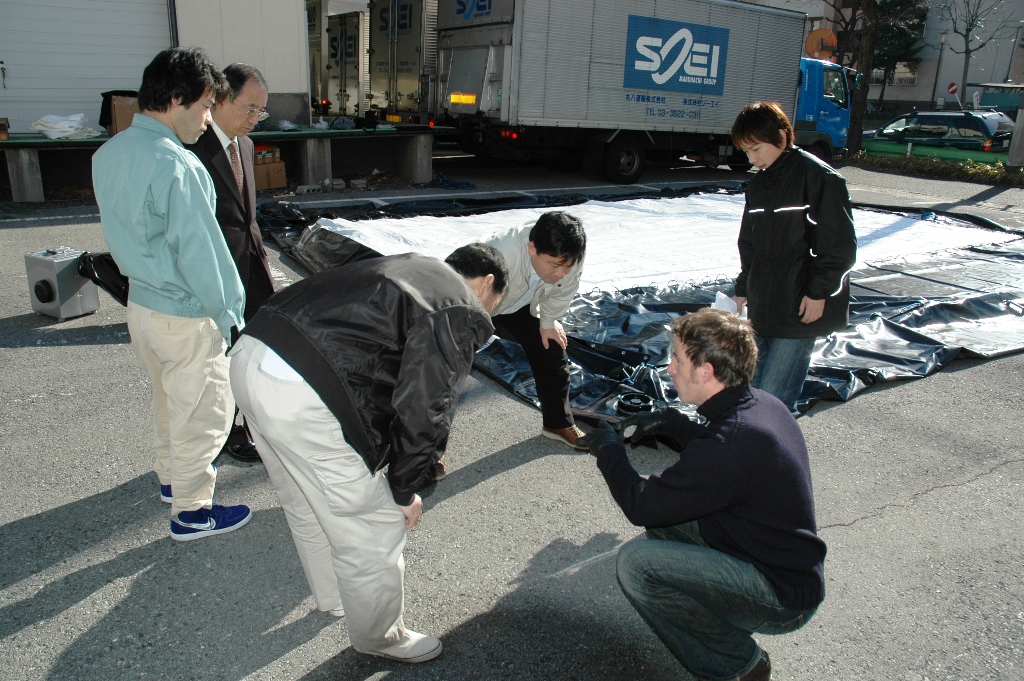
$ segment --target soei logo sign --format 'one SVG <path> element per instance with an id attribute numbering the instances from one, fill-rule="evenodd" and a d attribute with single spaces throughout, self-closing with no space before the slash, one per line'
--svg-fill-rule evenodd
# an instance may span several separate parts
<path id="1" fill-rule="evenodd" d="M 492 0 L 456 0 L 456 15 L 463 15 L 464 20 L 469 20 L 477 16 L 483 16 L 491 14 L 492 4 Z"/>
<path id="2" fill-rule="evenodd" d="M 699 93 L 707 95 L 722 95 L 724 91 L 724 78 L 730 30 L 717 27 L 629 15 L 628 24 L 624 88 L 662 90 Z"/>

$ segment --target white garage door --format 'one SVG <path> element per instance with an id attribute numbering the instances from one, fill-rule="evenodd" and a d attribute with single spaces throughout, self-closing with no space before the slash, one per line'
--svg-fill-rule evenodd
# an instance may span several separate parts
<path id="1" fill-rule="evenodd" d="M 99 130 L 98 121 L 103 92 L 111 90 L 138 90 L 143 70 L 157 52 L 170 46 L 168 0 L 1 0 L 0 5 L 0 57 L 6 70 L 5 88 L 0 88 L 0 117 L 9 117 L 12 132 L 30 132 L 30 124 L 41 116 L 49 114 L 64 115 L 85 113 L 88 127 Z"/>

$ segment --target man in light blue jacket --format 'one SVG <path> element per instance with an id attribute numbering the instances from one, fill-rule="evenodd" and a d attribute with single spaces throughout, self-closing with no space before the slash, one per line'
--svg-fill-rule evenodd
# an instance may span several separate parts
<path id="1" fill-rule="evenodd" d="M 103 145 L 93 157 L 93 180 L 104 235 L 117 266 L 130 280 L 127 318 L 133 350 L 152 381 L 155 428 L 155 469 L 159 478 L 161 498 L 171 504 L 170 534 L 174 540 L 186 541 L 238 529 L 252 517 L 249 507 L 242 505 L 227 507 L 213 504 L 216 473 L 212 463 L 225 442 L 235 412 L 229 383 L 226 350 L 243 326 L 244 290 L 215 215 L 216 196 L 210 176 L 199 160 L 182 145 L 194 143 L 211 122 L 210 109 L 226 88 L 226 80 L 201 48 L 172 48 L 159 53 L 145 69 L 139 93 L 139 111 L 130 127 Z"/>

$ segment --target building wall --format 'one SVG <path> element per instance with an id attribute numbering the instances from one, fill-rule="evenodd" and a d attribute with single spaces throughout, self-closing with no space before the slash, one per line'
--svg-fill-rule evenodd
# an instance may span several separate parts
<path id="1" fill-rule="evenodd" d="M 284 118 L 299 124 L 309 124 L 309 62 L 305 0 L 175 0 L 179 44 L 183 46 L 200 46 L 207 50 L 217 64 L 223 66 L 235 62 L 247 63 L 261 71 L 267 81 L 271 95 L 268 105 L 272 123 Z"/>
<path id="2" fill-rule="evenodd" d="M 0 5 L 0 57 L 6 73 L 0 93 L 0 117 L 9 118 L 12 132 L 31 132 L 30 124 L 42 116 L 51 114 L 65 116 L 84 113 L 86 127 L 102 131 L 98 124 L 103 92 L 114 90 L 137 90 L 145 67 L 159 51 L 171 46 L 167 0 L 1 0 Z"/>
<path id="3" fill-rule="evenodd" d="M 915 103 L 922 108 L 936 106 L 936 99 L 943 98 L 945 106 L 956 106 L 956 98 L 946 92 L 950 83 L 957 83 L 959 100 L 966 105 L 972 101 L 973 92 L 981 89 L 961 83 L 964 61 L 963 42 L 960 37 L 949 32 L 949 22 L 943 18 L 939 9 L 933 5 L 927 18 L 924 39 L 926 46 L 919 54 L 917 85 L 910 86 L 887 85 L 885 92 L 885 102 L 898 102 Z M 1019 65 L 1024 59 L 1019 47 L 1020 37 L 1024 36 L 1024 27 L 1017 34 L 1016 28 L 1024 26 L 1024 2 L 1005 2 L 986 24 L 986 29 L 981 35 L 988 35 L 990 31 L 998 31 L 998 36 L 980 50 L 973 53 L 967 83 L 1005 83 L 1015 49 L 1017 53 L 1010 76 L 1019 82 L 1023 71 Z M 868 98 L 876 101 L 881 90 L 881 85 L 872 85 Z"/>

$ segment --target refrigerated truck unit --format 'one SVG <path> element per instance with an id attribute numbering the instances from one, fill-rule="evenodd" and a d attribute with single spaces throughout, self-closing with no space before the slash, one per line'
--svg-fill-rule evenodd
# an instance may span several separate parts
<path id="1" fill-rule="evenodd" d="M 332 105 L 332 111 L 341 115 L 353 117 L 362 115 L 366 106 L 366 99 L 360 95 L 368 90 L 368 63 L 367 58 L 368 12 L 352 12 L 344 14 L 330 16 L 328 20 L 328 98 Z"/>
<path id="2" fill-rule="evenodd" d="M 370 69 L 369 108 L 376 112 L 379 119 L 391 122 L 429 123 L 431 102 L 435 101 L 438 0 L 370 0 L 370 48 L 369 53 Z"/>
<path id="3" fill-rule="evenodd" d="M 539 159 L 566 161 L 594 154 L 611 180 L 629 183 L 641 177 L 648 152 L 687 158 L 709 165 L 742 164 L 747 160 L 731 147 L 728 132 L 741 107 L 756 100 L 778 101 L 790 117 L 795 113 L 805 14 L 729 0 L 691 0 L 671 2 L 644 0 L 440 0 L 438 11 L 438 113 L 461 128 L 462 145 L 467 152 L 518 160 Z"/>

